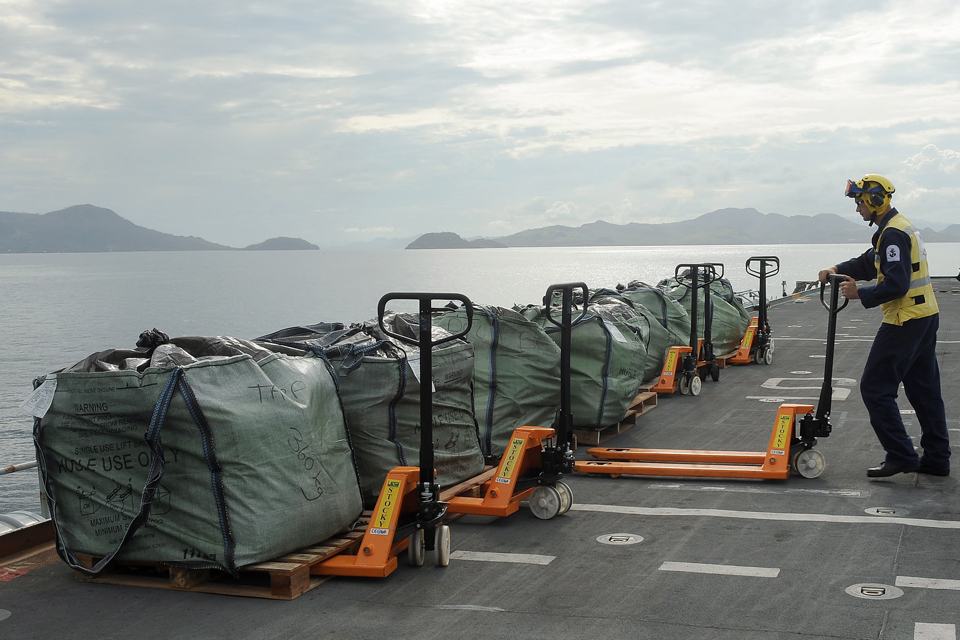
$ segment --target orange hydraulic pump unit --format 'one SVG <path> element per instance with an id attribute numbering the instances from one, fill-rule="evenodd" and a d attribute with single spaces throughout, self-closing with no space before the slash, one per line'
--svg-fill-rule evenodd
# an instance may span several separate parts
<path id="1" fill-rule="evenodd" d="M 815 417 L 812 405 L 785 404 L 780 407 L 767 450 L 759 452 L 639 449 L 633 448 L 591 448 L 586 452 L 600 460 L 575 462 L 575 472 L 616 476 L 627 475 L 784 479 L 789 476 L 791 468 L 805 478 L 816 478 L 822 473 L 825 465 L 823 454 L 813 448 L 817 442 L 817 438 L 829 436 L 832 429 L 829 419 L 832 406 L 832 376 L 837 314 L 848 304 L 848 300 L 838 307 L 839 283 L 843 281 L 844 276 L 830 275 L 831 297 L 829 307 L 824 301 L 824 285 L 820 292 L 821 302 L 829 312 L 827 343 L 823 382 Z"/>

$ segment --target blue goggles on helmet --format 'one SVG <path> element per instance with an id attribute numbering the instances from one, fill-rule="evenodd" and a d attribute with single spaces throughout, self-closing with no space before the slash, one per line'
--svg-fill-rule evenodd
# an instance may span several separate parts
<path id="1" fill-rule="evenodd" d="M 845 196 L 853 198 L 857 200 L 863 199 L 866 195 L 876 193 L 882 196 L 886 194 L 886 193 L 882 186 L 876 185 L 867 189 L 862 188 L 856 183 L 848 179 L 845 191 Z"/>
<path id="2" fill-rule="evenodd" d="M 863 196 L 867 192 L 858 186 L 854 181 L 848 180 L 845 191 L 845 197 L 858 198 Z"/>

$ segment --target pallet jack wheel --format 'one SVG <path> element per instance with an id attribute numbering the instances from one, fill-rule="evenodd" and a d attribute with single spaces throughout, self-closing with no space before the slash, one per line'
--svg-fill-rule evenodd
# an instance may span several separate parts
<path id="1" fill-rule="evenodd" d="M 710 375 L 713 381 L 715 382 L 719 381 L 720 375 L 720 369 L 719 364 L 715 363 L 710 365 Z"/>
<path id="2" fill-rule="evenodd" d="M 689 394 L 693 396 L 698 396 L 702 388 L 702 382 L 699 376 L 694 376 L 689 382 Z"/>
<path id="3" fill-rule="evenodd" d="M 421 529 L 411 534 L 408 538 L 408 561 L 410 565 L 418 567 L 423 566 L 425 555 L 425 542 L 424 531 Z"/>
<path id="4" fill-rule="evenodd" d="M 771 338 L 768 343 L 768 349 L 771 354 L 774 352 L 774 340 Z"/>
<path id="5" fill-rule="evenodd" d="M 436 562 L 438 566 L 445 567 L 449 565 L 451 550 L 451 540 L 450 527 L 447 525 L 440 525 L 435 530 L 435 544 Z"/>
<path id="6" fill-rule="evenodd" d="M 773 352 L 771 347 L 765 350 L 763 357 L 763 363 L 767 365 L 772 364 L 773 360 Z"/>
<path id="7" fill-rule="evenodd" d="M 558 515 L 561 515 L 569 511 L 573 503 L 573 492 L 569 485 L 562 481 L 558 481 L 555 486 L 561 498 L 561 507 Z"/>
<path id="8" fill-rule="evenodd" d="M 822 453 L 813 449 L 802 449 L 793 455 L 792 465 L 799 475 L 806 478 L 816 478 L 821 475 L 825 467 L 825 459 Z"/>
<path id="9" fill-rule="evenodd" d="M 756 349 L 753 354 L 753 359 L 756 364 L 760 364 L 762 362 L 763 358 L 763 354 L 761 349 Z"/>
<path id="10" fill-rule="evenodd" d="M 678 383 L 679 390 L 681 394 L 686 395 L 690 393 L 690 379 L 686 375 L 682 375 L 679 380 Z"/>
<path id="11" fill-rule="evenodd" d="M 561 496 L 559 492 L 556 488 L 551 486 L 542 485 L 535 488 L 530 496 L 529 503 L 529 508 L 535 517 L 546 520 L 554 517 L 560 513 L 561 509 Z"/>

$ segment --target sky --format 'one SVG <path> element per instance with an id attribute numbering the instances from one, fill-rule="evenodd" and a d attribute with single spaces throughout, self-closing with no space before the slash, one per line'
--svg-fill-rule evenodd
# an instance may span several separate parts
<path id="1" fill-rule="evenodd" d="M 915 223 L 939 229 L 960 220 L 960 2 L 953 0 L 831 1 L 455 0 L 167 1 L 163 2 L 0 0 L 0 211 L 43 213 L 82 203 L 106 207 L 141 226 L 239 247 L 277 236 L 301 237 L 324 247 L 450 230 L 466 238 L 497 237 L 544 225 L 679 221 L 731 206 L 787 215 L 836 213 L 858 221 L 852 201 L 842 196 L 846 180 L 880 172 L 897 186 L 894 205 Z"/>

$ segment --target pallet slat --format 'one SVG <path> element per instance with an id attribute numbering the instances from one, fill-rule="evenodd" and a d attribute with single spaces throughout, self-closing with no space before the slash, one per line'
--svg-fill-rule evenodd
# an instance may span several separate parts
<path id="1" fill-rule="evenodd" d="M 577 444 L 590 445 L 599 445 L 628 430 L 635 426 L 639 416 L 651 410 L 657 406 L 657 394 L 650 391 L 651 385 L 642 386 L 638 393 L 631 402 L 625 416 L 620 422 L 598 430 L 574 429 L 574 436 Z"/>
<path id="2" fill-rule="evenodd" d="M 274 599 L 291 600 L 327 581 L 331 576 L 311 576 L 311 567 L 336 554 L 355 552 L 363 536 L 371 513 L 365 512 L 352 531 L 269 561 L 257 563 L 239 568 L 240 578 L 234 578 L 219 570 L 176 567 L 150 562 L 113 562 L 99 575 L 94 577 L 75 572 L 76 579 L 81 582 L 168 589 L 206 593 Z M 100 559 L 77 553 L 77 559 L 82 566 L 90 568 Z"/>

